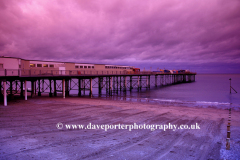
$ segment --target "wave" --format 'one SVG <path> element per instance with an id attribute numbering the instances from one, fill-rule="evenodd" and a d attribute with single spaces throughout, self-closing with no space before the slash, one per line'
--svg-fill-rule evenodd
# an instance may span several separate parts
<path id="1" fill-rule="evenodd" d="M 159 99 L 153 98 L 155 99 L 148 98 L 144 98 L 146 102 L 146 100 L 149 102 L 155 102 L 163 104 L 169 104 L 178 106 L 178 105 L 182 106 L 195 107 L 199 107 L 206 108 L 211 107 L 224 109 L 229 108 L 233 108 L 233 109 L 235 108 L 236 110 L 240 110 L 240 104 L 234 104 L 227 102 L 218 102 L 202 101 L 185 101 L 173 99 L 165 99 L 157 98 Z"/>
<path id="2" fill-rule="evenodd" d="M 201 101 L 196 101 L 196 103 L 204 104 L 208 104 L 221 105 L 231 105 L 231 103 L 221 102 L 215 102 Z"/>
<path id="3" fill-rule="evenodd" d="M 133 102 L 148 103 L 155 103 L 170 106 L 168 105 L 177 106 L 184 106 L 191 107 L 208 108 L 213 108 L 226 109 L 231 108 L 235 110 L 240 110 L 240 104 L 235 104 L 227 102 L 220 102 L 202 101 L 185 101 L 177 99 L 158 98 L 141 98 L 137 97 L 119 96 L 114 96 L 110 97 L 102 97 L 100 98 L 107 99 L 117 100 Z"/>

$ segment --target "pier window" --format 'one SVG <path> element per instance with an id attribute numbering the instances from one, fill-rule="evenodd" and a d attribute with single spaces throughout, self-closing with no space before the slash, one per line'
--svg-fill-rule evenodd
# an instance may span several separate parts
<path id="1" fill-rule="evenodd" d="M 30 67 L 35 67 L 35 64 L 30 64 Z"/>
<path id="2" fill-rule="evenodd" d="M 88 68 L 91 68 L 91 66 L 88 66 Z"/>
<path id="3" fill-rule="evenodd" d="M 80 66 L 80 68 L 83 68 L 83 66 Z"/>
<path id="4" fill-rule="evenodd" d="M 37 67 L 42 67 L 42 64 L 37 64 Z"/>
<path id="5" fill-rule="evenodd" d="M 92 69 L 94 69 L 94 66 L 92 66 Z"/>
<path id="6" fill-rule="evenodd" d="M 49 65 L 50 68 L 54 68 L 54 65 L 52 64 Z"/>
<path id="7" fill-rule="evenodd" d="M 79 68 L 79 66 L 75 66 L 75 68 Z"/>
<path id="8" fill-rule="evenodd" d="M 48 64 L 43 64 L 43 67 L 48 67 Z"/>
<path id="9" fill-rule="evenodd" d="M 87 66 L 84 66 L 84 68 L 87 68 Z"/>

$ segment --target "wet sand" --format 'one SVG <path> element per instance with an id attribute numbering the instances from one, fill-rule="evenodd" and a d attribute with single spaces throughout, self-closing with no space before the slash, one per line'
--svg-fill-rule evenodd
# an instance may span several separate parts
<path id="1" fill-rule="evenodd" d="M 35 97 L 26 101 L 20 100 L 9 102 L 7 107 L 0 105 L 0 159 L 103 159 L 185 159 L 236 159 L 240 157 L 240 112 L 233 110 L 231 120 L 231 149 L 226 151 L 225 147 L 227 134 L 227 124 L 229 111 L 225 109 L 166 106 L 158 104 L 132 102 L 71 97 L 64 99 L 59 97 L 55 98 L 43 97 Z M 140 124 L 168 124 L 168 123 L 180 125 L 185 124 L 189 125 L 199 123 L 200 129 L 196 130 L 165 130 L 157 130 L 153 131 L 149 130 L 111 130 L 105 131 L 100 129 L 96 130 L 64 129 L 57 129 L 56 124 L 60 122 L 64 124 L 82 124 L 86 125 L 90 123 L 95 124 L 131 124 L 135 123 Z"/>

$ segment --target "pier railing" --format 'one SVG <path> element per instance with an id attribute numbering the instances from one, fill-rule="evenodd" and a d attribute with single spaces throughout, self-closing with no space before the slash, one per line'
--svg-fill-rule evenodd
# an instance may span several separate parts
<path id="1" fill-rule="evenodd" d="M 93 70 L 89 71 L 85 70 L 43 70 L 25 69 L 3 69 L 1 70 L 0 71 L 0 77 L 13 76 L 26 77 L 47 76 L 79 76 L 98 75 L 151 75 L 168 74 L 172 74 L 170 73 L 164 73 L 148 71 L 135 72 L 131 71 L 117 71 L 99 70 Z M 191 72 L 188 72 L 184 73 L 172 73 L 175 74 L 197 74 L 192 72 Z"/>

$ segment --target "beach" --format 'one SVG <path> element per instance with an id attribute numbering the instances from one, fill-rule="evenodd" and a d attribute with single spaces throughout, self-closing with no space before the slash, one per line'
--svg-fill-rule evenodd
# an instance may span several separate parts
<path id="1" fill-rule="evenodd" d="M 69 97 L 65 99 L 58 97 L 51 98 L 47 97 L 34 97 L 26 101 L 20 100 L 10 101 L 7 107 L 0 105 L 0 147 L 0 159 L 114 159 L 213 159 L 236 159 L 240 157 L 240 110 L 232 110 L 231 115 L 231 129 L 230 150 L 226 150 L 227 127 L 229 116 L 229 110 L 227 109 L 192 107 L 177 106 L 148 103 L 131 102 L 115 100 Z M 117 128 L 113 129 L 89 128 L 90 123 L 96 125 L 109 125 L 116 126 L 120 124 L 129 125 L 135 124 L 140 125 L 154 125 L 158 124 L 167 125 L 194 125 L 199 126 L 194 129 L 156 129 L 152 131 L 146 127 L 145 129 L 125 129 Z M 84 125 L 88 129 L 69 129 L 65 128 L 66 123 L 70 125 L 75 124 Z"/>

